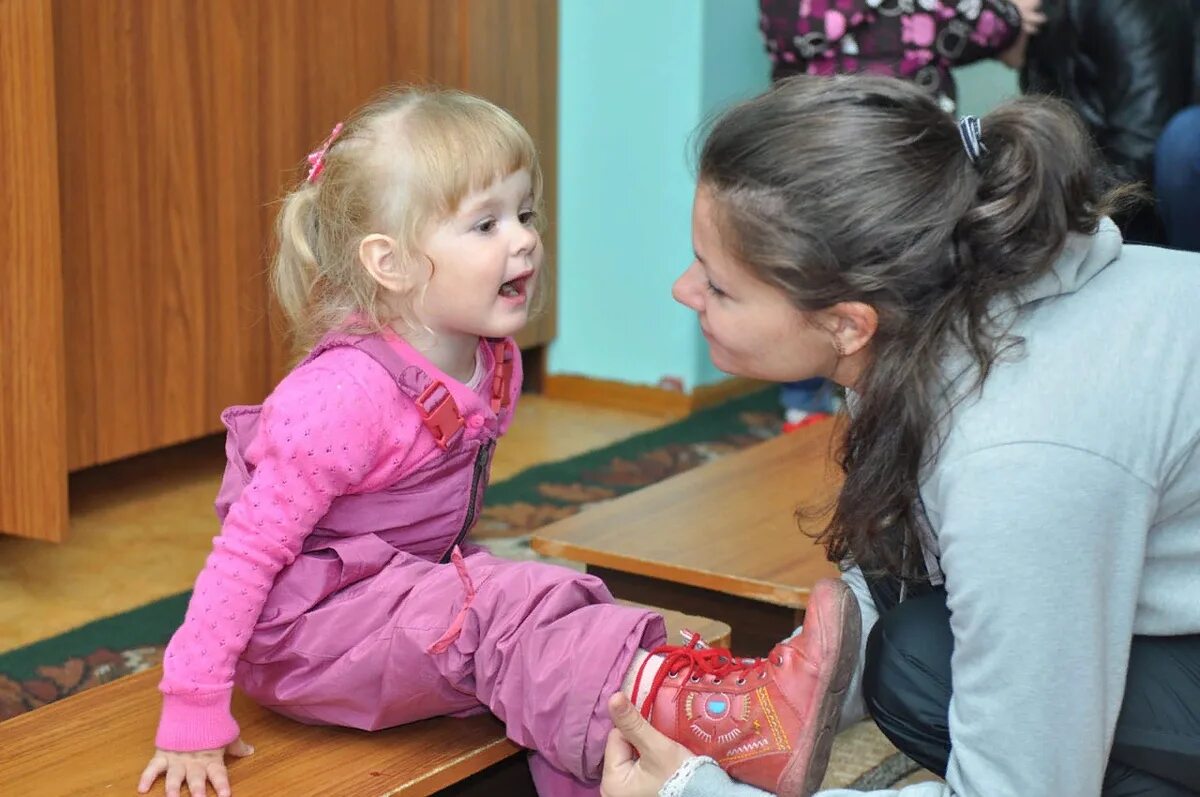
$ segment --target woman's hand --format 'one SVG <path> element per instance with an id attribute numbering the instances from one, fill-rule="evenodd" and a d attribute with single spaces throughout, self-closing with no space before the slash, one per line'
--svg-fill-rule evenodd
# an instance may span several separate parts
<path id="1" fill-rule="evenodd" d="M 656 797 L 663 786 L 685 761 L 693 757 L 692 753 L 651 726 L 640 714 L 623 694 L 616 694 L 609 700 L 608 709 L 615 727 L 610 733 L 607 740 L 601 786 L 601 797 Z"/>
<path id="2" fill-rule="evenodd" d="M 191 752 L 180 752 L 158 749 L 141 775 L 138 787 L 140 793 L 148 792 L 160 775 L 165 774 L 166 797 L 179 797 L 181 784 L 187 782 L 191 797 L 204 797 L 207 793 L 207 783 L 211 782 L 219 797 L 232 797 L 224 757 L 225 753 L 237 757 L 243 757 L 252 754 L 254 749 L 239 738 L 224 748 Z"/>
<path id="3" fill-rule="evenodd" d="M 1022 29 L 1026 34 L 1035 35 L 1045 23 L 1047 18 L 1042 11 L 1042 0 L 1011 0 L 1020 13 L 1022 24 Z"/>

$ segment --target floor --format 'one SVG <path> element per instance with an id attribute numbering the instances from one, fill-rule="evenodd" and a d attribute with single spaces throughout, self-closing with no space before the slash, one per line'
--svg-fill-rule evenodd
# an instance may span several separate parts
<path id="1" fill-rule="evenodd" d="M 11 649 L 190 588 L 218 530 L 212 507 L 224 464 L 222 439 L 210 438 L 143 457 L 82 472 L 71 479 L 71 529 L 66 543 L 54 544 L 0 536 L 0 651 Z M 527 396 L 520 402 L 512 427 L 494 455 L 493 480 L 502 480 L 532 465 L 562 459 L 665 424 L 663 417 Z"/>

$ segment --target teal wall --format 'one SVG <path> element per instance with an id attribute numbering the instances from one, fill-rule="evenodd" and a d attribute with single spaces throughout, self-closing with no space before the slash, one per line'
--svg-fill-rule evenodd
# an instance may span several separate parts
<path id="1" fill-rule="evenodd" d="M 767 84 L 767 67 L 757 34 L 756 0 L 611 0 L 572 2 L 560 5 L 558 336 L 550 351 L 549 371 L 654 385 L 667 376 L 681 379 L 687 389 L 720 376 L 708 363 L 694 315 L 671 300 L 670 285 L 691 260 L 690 211 L 693 190 L 692 155 L 693 131 L 710 111 L 731 97 L 751 95 Z"/>
<path id="2" fill-rule="evenodd" d="M 1017 72 L 995 61 L 985 61 L 954 70 L 958 96 L 958 112 L 963 115 L 983 115 L 1004 99 L 1019 95 Z"/>
<path id="3" fill-rule="evenodd" d="M 766 56 L 758 26 L 758 0 L 702 0 L 703 13 L 701 45 L 702 49 L 701 113 L 706 117 L 725 108 L 732 103 L 755 95 L 768 87 L 770 66 Z"/>
<path id="4" fill-rule="evenodd" d="M 559 104 L 558 335 L 550 350 L 549 372 L 653 385 L 665 378 L 679 378 L 687 390 L 722 378 L 711 364 L 693 314 L 672 301 L 669 287 L 691 260 L 690 224 L 696 127 L 730 103 L 759 92 L 768 85 L 769 69 L 757 27 L 757 0 L 569 0 L 560 4 Z M 982 113 L 1017 88 L 1011 72 L 998 64 L 986 63 L 958 71 L 962 113 Z"/>

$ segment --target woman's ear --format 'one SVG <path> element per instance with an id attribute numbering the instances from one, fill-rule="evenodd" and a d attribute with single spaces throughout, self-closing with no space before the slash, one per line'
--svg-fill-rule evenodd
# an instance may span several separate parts
<path id="1" fill-rule="evenodd" d="M 358 255 L 361 264 L 378 284 L 388 292 L 396 294 L 408 294 L 415 286 L 415 278 L 411 266 L 403 256 L 395 239 L 381 234 L 372 234 L 363 238 L 359 246 Z"/>
<path id="2" fill-rule="evenodd" d="M 821 311 L 821 326 L 831 335 L 834 348 L 840 357 L 852 356 L 865 349 L 872 340 L 878 329 L 878 314 L 871 305 L 861 302 L 842 302 Z"/>

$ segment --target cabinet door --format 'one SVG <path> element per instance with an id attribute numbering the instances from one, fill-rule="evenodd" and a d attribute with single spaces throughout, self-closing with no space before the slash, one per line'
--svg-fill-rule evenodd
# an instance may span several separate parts
<path id="1" fill-rule="evenodd" d="M 270 198 L 280 194 L 297 156 L 319 141 L 337 120 L 382 86 L 397 80 L 459 88 L 482 96 L 509 110 L 526 126 L 538 147 L 544 176 L 547 223 L 545 280 L 541 284 L 548 293 L 541 312 L 516 338 L 523 348 L 547 345 L 555 335 L 555 255 L 556 251 L 558 0 L 401 0 L 389 4 L 393 16 L 386 18 L 395 35 L 391 50 L 372 52 L 363 50 L 364 25 L 371 25 L 374 12 L 361 3 L 351 4 L 356 16 L 348 19 L 342 6 L 305 5 L 301 15 L 294 3 L 267 4 L 263 10 L 274 17 L 272 27 L 290 30 L 281 38 L 272 38 L 273 50 L 265 55 L 273 108 L 268 130 L 273 149 L 285 157 L 263 179 Z M 276 324 L 272 358 L 276 379 L 296 360 Z M 363 72 L 363 63 L 383 55 L 395 60 Z M 348 76 L 357 82 L 351 91 L 344 82 Z M 335 46 L 323 44 L 332 35 Z M 269 215 L 263 229 L 270 232 Z"/>
<path id="2" fill-rule="evenodd" d="M 260 215 L 264 252 L 269 254 L 274 239 L 273 224 L 278 197 L 305 172 L 304 155 L 325 138 L 335 124 L 382 90 L 399 83 L 460 85 L 464 10 L 472 4 L 450 0 L 360 0 L 339 3 L 286 1 L 258 3 L 263 19 L 260 89 L 264 114 L 260 124 L 266 156 L 259 165 Z M 271 326 L 271 379 L 273 385 L 298 358 L 277 318 Z"/>
<path id="3" fill-rule="evenodd" d="M 265 275 L 271 243 L 274 202 L 312 144 L 322 138 L 335 121 L 383 87 L 399 80 L 440 79 L 447 68 L 457 69 L 458 4 L 426 0 L 356 0 L 334 4 L 309 0 L 153 0 L 60 0 L 55 6 L 59 128 L 66 307 L 70 466 L 76 469 L 218 431 L 220 411 L 229 404 L 259 402 L 271 387 L 275 373 Z"/>
<path id="4" fill-rule="evenodd" d="M 385 86 L 403 81 L 432 82 L 476 91 L 511 109 L 530 127 L 543 151 L 550 208 L 554 208 L 557 6 L 549 0 L 356 0 L 334 3 L 313 0 L 58 0 L 54 6 L 65 303 L 69 467 L 79 468 L 219 431 L 218 413 L 227 405 L 260 401 L 291 359 L 272 327 L 266 276 L 276 199 L 297 174 L 304 155 L 337 121 Z M 525 344 L 547 343 L 553 333 L 553 303 L 522 340 Z"/>
<path id="5" fill-rule="evenodd" d="M 59 194 L 55 133 L 54 66 L 50 3 L 25 0 L 0 0 L 0 138 L 0 240 L 6 249 L 0 271 L 0 531 L 49 540 L 61 539 L 67 523 L 66 423 L 63 381 L 63 300 L 59 238 Z"/>

